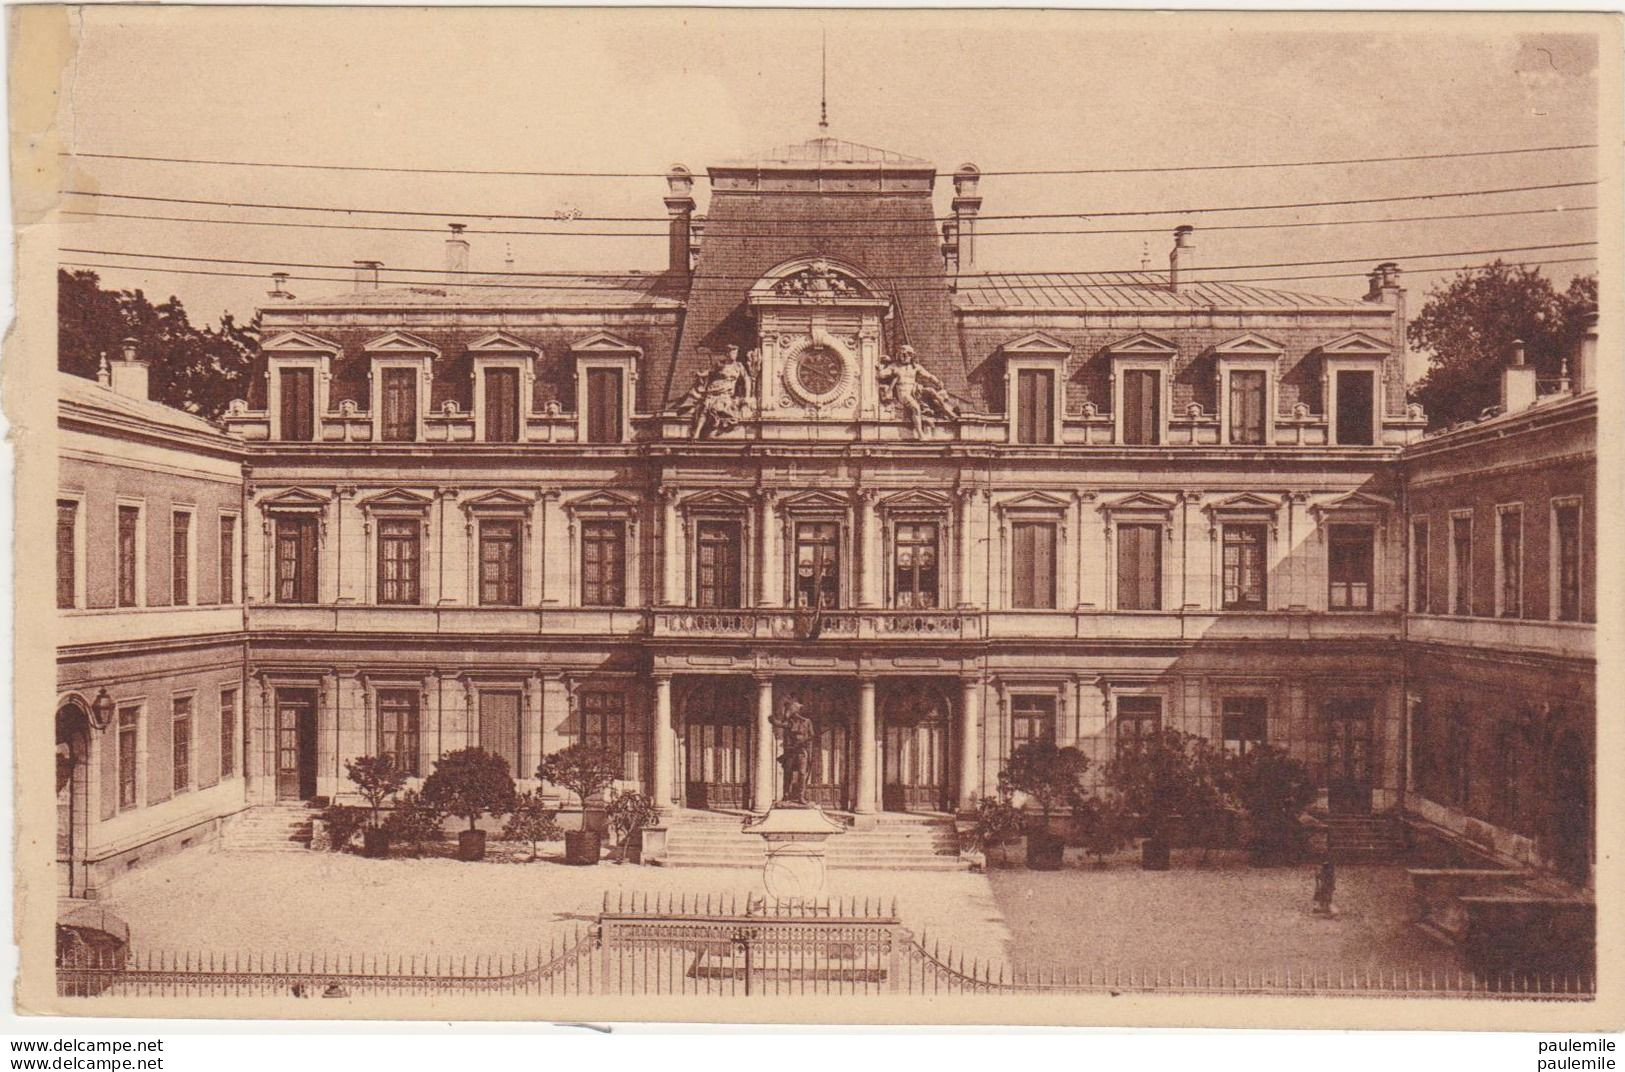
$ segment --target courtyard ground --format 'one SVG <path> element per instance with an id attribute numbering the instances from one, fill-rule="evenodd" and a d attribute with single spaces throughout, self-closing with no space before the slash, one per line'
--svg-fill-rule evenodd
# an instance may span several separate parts
<path id="1" fill-rule="evenodd" d="M 994 869 L 989 873 L 832 871 L 826 895 L 896 901 L 905 925 L 967 959 L 1002 962 L 1024 970 L 1203 970 L 1228 972 L 1449 971 L 1459 966 L 1456 956 L 1410 928 L 1408 882 L 1401 864 L 1339 867 L 1336 920 L 1311 914 L 1312 867 L 1255 869 L 1236 859 L 1216 859 L 1204 865 L 1176 853 L 1172 871 L 1144 873 L 1127 854 L 1103 869 L 1071 861 L 1063 872 Z M 610 863 L 577 869 L 554 862 L 470 864 L 448 859 L 372 859 L 322 852 L 265 854 L 204 850 L 180 853 L 117 879 L 106 902 L 131 927 L 132 945 L 141 950 L 420 956 L 510 955 L 536 949 L 594 920 L 608 893 L 742 894 L 761 891 L 759 874 L 741 869 L 670 869 Z"/>

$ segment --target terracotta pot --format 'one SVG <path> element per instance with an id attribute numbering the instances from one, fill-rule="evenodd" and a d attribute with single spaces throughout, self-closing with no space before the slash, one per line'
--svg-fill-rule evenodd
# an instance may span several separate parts
<path id="1" fill-rule="evenodd" d="M 565 863 L 573 865 L 593 865 L 599 862 L 602 851 L 602 835 L 596 831 L 582 830 L 578 831 L 567 831 L 565 835 Z"/>
<path id="2" fill-rule="evenodd" d="M 1029 869 L 1052 871 L 1062 869 L 1065 849 L 1065 838 L 1046 831 L 1030 833 L 1027 837 L 1026 846 L 1026 864 Z"/>
<path id="3" fill-rule="evenodd" d="M 473 862 L 483 860 L 486 846 L 486 832 L 478 829 L 460 831 L 458 835 L 458 849 L 457 856 L 459 860 Z"/>
<path id="4" fill-rule="evenodd" d="M 383 828 L 369 828 L 363 829 L 363 855 L 370 858 L 385 858 L 389 855 L 390 843 L 390 836 Z"/>

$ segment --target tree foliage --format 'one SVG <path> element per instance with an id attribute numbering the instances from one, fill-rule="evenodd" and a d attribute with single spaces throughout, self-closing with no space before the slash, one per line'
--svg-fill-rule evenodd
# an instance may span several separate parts
<path id="1" fill-rule="evenodd" d="M 544 757 L 537 770 L 537 777 L 546 782 L 568 789 L 577 795 L 585 809 L 589 801 L 596 797 L 621 776 L 622 764 L 619 757 L 603 748 L 578 743 Z"/>
<path id="2" fill-rule="evenodd" d="M 412 853 L 420 854 L 426 845 L 440 841 L 444 835 L 443 822 L 444 814 L 439 808 L 428 802 L 415 790 L 407 789 L 400 796 L 398 801 L 384 822 L 383 829 L 392 841 L 409 849 Z"/>
<path id="3" fill-rule="evenodd" d="M 504 840 L 530 842 L 533 857 L 538 855 L 538 842 L 562 840 L 563 831 L 557 821 L 558 809 L 548 804 L 539 791 L 526 791 L 516 797 L 513 810 L 502 832 Z"/>
<path id="4" fill-rule="evenodd" d="M 347 775 L 367 802 L 371 811 L 371 826 L 376 829 L 380 825 L 379 813 L 382 805 L 406 785 L 407 776 L 393 762 L 389 756 L 364 756 L 346 762 Z"/>
<path id="5" fill-rule="evenodd" d="M 470 830 L 475 829 L 477 820 L 486 814 L 503 815 L 511 813 L 515 804 L 516 790 L 505 758 L 477 747 L 473 747 L 449 753 L 437 761 L 435 769 L 425 781 L 422 792 L 424 802 L 446 813 L 468 820 Z"/>
<path id="6" fill-rule="evenodd" d="M 1016 749 L 1000 772 L 998 786 L 1002 797 L 1018 792 L 1024 794 L 1038 805 L 1042 818 L 1041 829 L 1047 829 L 1050 816 L 1057 807 L 1075 805 L 1081 800 L 1081 779 L 1089 766 L 1089 759 L 1074 747 L 1059 748 L 1052 740 L 1041 739 L 1029 742 Z"/>
<path id="7" fill-rule="evenodd" d="M 1165 842 L 1171 834 L 1171 821 L 1177 816 L 1197 820 L 1224 806 L 1224 787 L 1217 779 L 1203 739 L 1166 727 L 1122 752 L 1105 767 L 1106 782 L 1115 790 L 1122 807 L 1141 818 L 1148 839 Z"/>
<path id="8" fill-rule="evenodd" d="M 1249 819 L 1251 849 L 1257 859 L 1290 858 L 1296 854 L 1301 838 L 1299 815 L 1317 798 L 1317 787 L 1307 767 L 1280 748 L 1266 745 L 1253 748 L 1233 761 L 1232 776 L 1235 793 Z"/>
<path id="9" fill-rule="evenodd" d="M 218 328 L 193 326 L 181 301 L 173 296 L 155 306 L 142 290 L 104 290 L 96 272 L 58 270 L 58 370 L 94 380 L 103 354 L 116 361 L 125 338 L 135 338 L 138 355 L 149 363 L 152 399 L 210 420 L 220 417 L 232 399 L 248 397 L 251 370 L 259 356 L 259 318 L 240 325 L 230 313 L 223 313 Z"/>
<path id="10" fill-rule="evenodd" d="M 1538 268 L 1523 268 L 1497 261 L 1491 265 L 1459 273 L 1451 280 L 1434 286 L 1407 331 L 1410 344 L 1429 353 L 1429 371 L 1413 389 L 1413 399 L 1423 405 L 1434 428 L 1481 416 L 1484 410 L 1499 403 L 1499 372 L 1510 359 L 1514 340 L 1524 340 L 1527 360 L 1542 379 L 1557 379 L 1564 359 L 1571 359 L 1584 327 L 1584 313 L 1596 307 L 1597 277 L 1576 277 L 1565 291 L 1559 293 Z"/>

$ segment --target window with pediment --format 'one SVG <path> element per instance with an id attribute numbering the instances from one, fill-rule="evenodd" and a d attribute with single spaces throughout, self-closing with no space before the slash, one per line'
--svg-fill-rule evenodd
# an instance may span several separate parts
<path id="1" fill-rule="evenodd" d="M 1331 342 L 1320 348 L 1323 364 L 1323 388 L 1331 443 L 1335 445 L 1369 446 L 1380 442 L 1383 372 L 1391 348 L 1380 340 L 1361 332 L 1354 332 Z"/>
<path id="2" fill-rule="evenodd" d="M 427 405 L 433 363 L 439 358 L 440 350 L 425 340 L 403 331 L 392 331 L 369 342 L 363 348 L 371 364 L 371 410 L 374 416 L 374 434 L 380 442 L 414 442 L 422 439 L 422 418 Z"/>
<path id="3" fill-rule="evenodd" d="M 1172 539 L 1174 499 L 1148 493 L 1136 493 L 1103 503 L 1099 508 L 1105 522 L 1108 545 L 1108 590 L 1111 594 L 1112 609 L 1128 611 L 1163 610 L 1165 605 L 1164 547 Z"/>
<path id="4" fill-rule="evenodd" d="M 636 503 L 619 495 L 607 492 L 595 492 L 569 501 L 565 505 L 571 524 L 578 605 L 592 607 L 619 607 L 628 605 L 629 593 L 638 589 L 633 549 L 636 545 Z"/>
<path id="5" fill-rule="evenodd" d="M 337 344 L 305 331 L 285 332 L 265 341 L 261 346 L 267 360 L 268 412 L 272 425 L 270 434 L 273 439 L 291 442 L 310 442 L 319 439 L 321 415 L 326 412 L 331 363 L 343 351 Z"/>
<path id="6" fill-rule="evenodd" d="M 272 587 L 271 598 L 278 603 L 314 603 L 320 600 L 320 553 L 329 501 L 325 496 L 299 488 L 291 488 L 260 502 L 271 535 Z"/>
<path id="7" fill-rule="evenodd" d="M 534 364 L 541 350 L 506 332 L 497 331 L 478 338 L 469 344 L 468 349 L 473 365 L 477 436 L 484 442 L 516 442 L 524 439 L 524 426 L 534 385 Z"/>
<path id="8" fill-rule="evenodd" d="M 884 518 L 889 560 L 885 598 L 888 604 L 897 609 L 933 609 L 941 606 L 950 599 L 946 587 L 949 577 L 943 567 L 950 531 L 951 503 L 947 497 L 929 489 L 915 489 L 890 496 L 878 504 Z"/>
<path id="9" fill-rule="evenodd" d="M 1214 355 L 1217 372 L 1217 394 L 1222 442 L 1235 445 L 1260 446 L 1272 443 L 1279 361 L 1285 350 L 1280 344 L 1254 333 L 1248 333 L 1214 347 Z"/>
<path id="10" fill-rule="evenodd" d="M 469 587 L 475 603 L 488 606 L 519 606 L 526 601 L 526 550 L 530 543 L 531 522 L 534 500 L 529 497 L 498 489 L 462 503 L 469 540 Z"/>
<path id="11" fill-rule="evenodd" d="M 1159 445 L 1167 442 L 1167 422 L 1171 405 L 1171 382 L 1177 347 L 1166 339 L 1142 332 L 1107 347 L 1113 374 L 1113 396 L 1117 443 L 1136 446 Z"/>
<path id="12" fill-rule="evenodd" d="M 1327 609 L 1338 612 L 1374 610 L 1378 607 L 1378 579 L 1383 575 L 1381 558 L 1386 528 L 1395 506 L 1390 500 L 1362 492 L 1352 492 L 1312 507 L 1326 550 Z"/>
<path id="13" fill-rule="evenodd" d="M 1008 604 L 1015 609 L 1054 609 L 1060 605 L 1062 582 L 1062 564 L 1067 533 L 1066 516 L 1071 505 L 1070 500 L 1042 492 L 1030 492 L 997 503 L 1005 550 L 1005 575 L 1008 580 Z"/>

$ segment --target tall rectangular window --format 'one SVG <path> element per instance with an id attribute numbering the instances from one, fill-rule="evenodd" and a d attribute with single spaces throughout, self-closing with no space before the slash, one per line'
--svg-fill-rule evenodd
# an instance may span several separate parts
<path id="1" fill-rule="evenodd" d="M 174 511 L 172 515 L 171 563 L 172 605 L 180 606 L 190 603 L 191 563 L 191 513 L 184 511 Z"/>
<path id="2" fill-rule="evenodd" d="M 315 410 L 314 370 L 309 368 L 288 368 L 280 370 L 279 380 L 280 392 L 280 434 L 282 439 L 296 441 L 312 441 L 315 437 Z"/>
<path id="3" fill-rule="evenodd" d="M 1223 530 L 1222 569 L 1222 605 L 1224 609 L 1263 610 L 1266 606 L 1266 552 L 1268 533 L 1267 525 L 1224 525 Z"/>
<path id="4" fill-rule="evenodd" d="M 1161 727 L 1162 701 L 1160 696 L 1126 695 L 1117 698 L 1117 721 L 1116 752 L 1120 755 L 1141 750 L 1149 740 L 1157 735 Z"/>
<path id="5" fill-rule="evenodd" d="M 622 370 L 610 368 L 588 368 L 587 373 L 587 442 L 592 443 L 617 443 L 622 441 L 624 433 Z"/>
<path id="6" fill-rule="evenodd" d="M 519 369 L 487 369 L 484 374 L 484 391 L 483 406 L 485 440 L 492 442 L 513 442 L 519 440 L 519 388 L 520 380 Z"/>
<path id="7" fill-rule="evenodd" d="M 118 558 L 118 605 L 122 607 L 136 606 L 139 592 L 138 573 L 141 562 L 139 550 L 140 522 L 141 512 L 138 506 L 118 506 L 117 554 Z"/>
<path id="8" fill-rule="evenodd" d="M 408 518 L 385 518 L 378 522 L 378 602 L 382 604 L 417 604 L 420 600 L 420 545 L 421 521 Z"/>
<path id="9" fill-rule="evenodd" d="M 220 772 L 222 779 L 233 776 L 236 770 L 238 693 L 236 689 L 222 689 L 220 693 L 219 712 Z"/>
<path id="10" fill-rule="evenodd" d="M 1128 369 L 1123 371 L 1122 396 L 1124 411 L 1122 415 L 1123 443 L 1130 445 L 1154 445 L 1160 443 L 1161 400 L 1160 373 L 1156 370 Z"/>
<path id="11" fill-rule="evenodd" d="M 192 701 L 190 697 L 177 697 L 173 702 L 172 741 L 172 754 L 173 768 L 172 789 L 177 793 L 188 790 L 192 785 L 191 756 L 192 730 Z"/>
<path id="12" fill-rule="evenodd" d="M 1045 444 L 1054 442 L 1054 372 L 1042 369 L 1017 369 L 1017 385 L 1016 442 L 1022 444 Z"/>
<path id="13" fill-rule="evenodd" d="M 1229 373 L 1229 439 L 1232 444 L 1263 444 L 1265 440 L 1265 412 L 1267 373 L 1262 370 L 1238 370 Z"/>
<path id="14" fill-rule="evenodd" d="M 1370 525 L 1330 525 L 1328 537 L 1328 574 L 1329 582 L 1328 605 L 1331 610 L 1370 610 L 1373 605 L 1373 531 Z"/>
<path id="15" fill-rule="evenodd" d="M 1011 719 L 1011 752 L 1034 742 L 1055 742 L 1055 723 L 1056 699 L 1053 695 L 1031 694 L 1017 694 L 1010 697 Z"/>
<path id="16" fill-rule="evenodd" d="M 796 527 L 795 576 L 796 606 L 802 608 L 822 607 L 831 608 L 838 605 L 840 588 L 839 566 L 839 524 L 832 522 L 799 522 Z"/>
<path id="17" fill-rule="evenodd" d="M 1336 376 L 1336 440 L 1339 445 L 1371 445 L 1374 440 L 1374 375 L 1367 371 L 1337 371 Z"/>
<path id="18" fill-rule="evenodd" d="M 317 599 L 317 519 L 309 516 L 291 516 L 276 518 L 276 581 L 277 603 L 315 603 Z"/>
<path id="19" fill-rule="evenodd" d="M 71 500 L 58 500 L 57 505 L 56 544 L 56 605 L 60 608 L 71 608 L 77 605 L 77 539 L 78 503 Z"/>
<path id="20" fill-rule="evenodd" d="M 520 589 L 521 535 L 519 522 L 506 520 L 487 520 L 481 522 L 479 528 L 479 563 L 480 601 L 482 605 L 518 605 L 521 600 Z"/>
<path id="21" fill-rule="evenodd" d="M 1450 581 L 1452 614 L 1460 616 L 1470 616 L 1473 612 L 1473 538 L 1471 517 L 1452 517 L 1451 523 Z"/>
<path id="22" fill-rule="evenodd" d="M 1499 617 L 1521 618 L 1523 606 L 1522 560 L 1523 556 L 1522 533 L 1522 513 L 1520 509 L 1503 509 L 1498 512 L 1499 542 L 1498 572 L 1500 581 L 1499 592 Z"/>
<path id="23" fill-rule="evenodd" d="M 1243 755 L 1263 745 L 1266 741 L 1267 701 L 1264 697 L 1224 697 L 1221 706 L 1221 729 L 1224 748 L 1230 754 Z"/>
<path id="24" fill-rule="evenodd" d="M 1563 621 L 1581 621 L 1582 564 L 1581 559 L 1581 507 L 1575 503 L 1565 503 L 1554 507 L 1555 550 L 1557 591 L 1555 603 L 1557 619 Z"/>
<path id="25" fill-rule="evenodd" d="M 416 440 L 418 370 L 407 368 L 383 368 L 380 389 L 382 404 L 381 437 L 382 441 L 399 442 Z"/>
<path id="26" fill-rule="evenodd" d="M 1161 610 L 1161 590 L 1162 526 L 1157 524 L 1133 523 L 1118 525 L 1117 534 L 1117 610 Z"/>
<path id="27" fill-rule="evenodd" d="M 390 760 L 397 770 L 414 777 L 419 775 L 420 731 L 419 694 L 417 690 L 408 688 L 379 689 L 377 694 L 379 739 L 377 754 Z"/>
<path id="28" fill-rule="evenodd" d="M 118 718 L 117 745 L 118 779 L 118 807 L 121 811 L 136 807 L 138 803 L 139 745 L 139 725 L 140 709 L 137 705 L 119 708 Z"/>
<path id="29" fill-rule="evenodd" d="M 1053 609 L 1057 603 L 1056 578 L 1056 553 L 1057 531 L 1054 522 L 1020 521 L 1011 525 L 1012 553 L 1012 606 L 1025 609 Z"/>
<path id="30" fill-rule="evenodd" d="M 236 603 L 236 571 L 238 554 L 236 543 L 236 517 L 229 515 L 221 515 L 219 519 L 219 601 L 223 604 Z"/>
<path id="31" fill-rule="evenodd" d="M 618 520 L 598 520 L 582 523 L 582 606 L 624 606 L 626 601 L 626 569 L 625 524 Z"/>
<path id="32" fill-rule="evenodd" d="M 733 609 L 742 606 L 741 545 L 741 527 L 739 522 L 722 520 L 702 520 L 696 524 L 696 601 L 700 608 Z"/>
<path id="33" fill-rule="evenodd" d="M 639 782 L 642 777 L 643 738 L 641 728 L 623 692 L 610 690 L 589 690 L 582 693 L 580 699 L 583 742 L 606 751 L 621 759 L 622 779 Z"/>
<path id="34" fill-rule="evenodd" d="M 938 524 L 932 522 L 900 522 L 895 526 L 894 543 L 893 599 L 895 607 L 905 609 L 929 609 L 939 606 L 939 568 Z"/>
<path id="35" fill-rule="evenodd" d="M 1411 573 L 1411 605 L 1413 613 L 1429 613 L 1431 573 L 1430 564 L 1430 524 L 1426 519 L 1413 520 L 1411 535 L 1412 568 Z"/>

